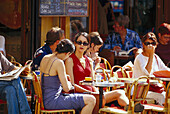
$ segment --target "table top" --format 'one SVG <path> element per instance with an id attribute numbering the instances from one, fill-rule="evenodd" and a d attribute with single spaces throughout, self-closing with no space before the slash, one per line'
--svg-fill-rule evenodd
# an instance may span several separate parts
<path id="1" fill-rule="evenodd" d="M 94 72 L 99 73 L 103 73 L 103 70 L 102 69 L 98 69 Z M 107 69 L 104 70 L 108 73 L 110 73 L 111 70 Z"/>
<path id="2" fill-rule="evenodd" d="M 132 83 L 139 78 L 119 78 L 116 80 L 121 81 L 122 81 L 126 83 Z M 155 84 L 153 83 L 158 83 L 158 80 L 150 80 L 150 83 Z M 140 83 L 146 82 L 148 80 L 144 79 L 139 80 Z"/>
<path id="3" fill-rule="evenodd" d="M 80 81 L 79 84 L 82 85 L 89 85 L 99 87 L 109 87 L 118 86 L 122 86 L 125 84 L 122 82 L 110 82 L 106 81 L 102 82 L 97 82 L 97 83 L 93 81 Z"/>
<path id="4" fill-rule="evenodd" d="M 163 81 L 170 81 L 170 78 L 168 78 L 156 77 L 157 78 Z"/>
<path id="5" fill-rule="evenodd" d="M 119 86 L 123 86 L 125 84 L 122 82 L 105 82 L 107 83 L 103 82 L 97 82 L 99 83 L 94 83 L 94 86 L 99 87 L 108 87 Z"/>

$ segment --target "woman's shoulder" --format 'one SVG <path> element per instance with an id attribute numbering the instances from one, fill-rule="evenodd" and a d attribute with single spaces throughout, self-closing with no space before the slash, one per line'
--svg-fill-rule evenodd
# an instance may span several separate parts
<path id="1" fill-rule="evenodd" d="M 73 62 L 73 59 L 70 57 L 68 57 L 65 61 L 65 62 L 69 62 L 69 63 Z"/>
<path id="2" fill-rule="evenodd" d="M 142 60 L 146 57 L 141 53 L 139 53 L 135 58 L 135 60 Z"/>

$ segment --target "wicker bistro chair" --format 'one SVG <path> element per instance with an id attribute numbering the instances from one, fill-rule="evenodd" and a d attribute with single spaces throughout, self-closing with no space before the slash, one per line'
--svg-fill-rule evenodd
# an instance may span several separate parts
<path id="1" fill-rule="evenodd" d="M 11 61 L 12 64 L 18 67 L 22 67 L 22 64 L 18 62 L 14 61 Z"/>
<path id="2" fill-rule="evenodd" d="M 170 81 L 167 86 L 166 88 L 162 81 L 158 80 L 158 82 L 162 84 L 164 87 L 166 93 L 164 106 L 153 104 L 146 104 L 144 105 L 146 109 L 146 113 L 147 112 L 159 113 L 170 114 Z"/>
<path id="3" fill-rule="evenodd" d="M 115 81 L 119 81 L 123 82 L 122 80 L 118 80 L 122 78 L 127 78 L 128 79 L 129 78 L 127 72 L 126 74 L 126 70 L 121 67 L 122 66 L 116 65 L 112 67 L 110 73 L 110 80 L 108 81 L 114 82 Z M 120 87 L 120 88 L 125 90 L 126 94 L 127 93 L 127 89 L 129 89 L 125 87 L 128 87 L 126 83 L 125 85 Z M 114 70 L 117 69 L 116 71 Z M 117 89 L 116 87 L 115 89 Z"/>
<path id="4" fill-rule="evenodd" d="M 102 76 L 104 81 L 108 81 L 110 78 L 110 74 L 106 71 L 107 70 L 101 67 L 97 67 L 99 68 L 96 68 L 95 73 L 96 76 L 98 74 Z M 101 71 L 102 72 L 97 72 L 97 71 Z"/>
<path id="5" fill-rule="evenodd" d="M 101 75 L 102 77 L 101 81 L 109 81 L 110 77 L 109 75 L 111 75 L 106 71 L 107 70 L 101 67 L 98 67 L 95 71 L 95 75 Z M 106 87 L 108 88 L 103 88 L 105 92 L 106 90 L 106 92 L 110 91 L 110 87 Z M 102 72 L 97 72 L 97 71 L 101 71 Z"/>
<path id="6" fill-rule="evenodd" d="M 128 96 L 130 93 L 129 91 L 131 83 L 130 85 L 130 83 L 126 83 L 126 82 L 130 81 L 129 82 L 134 80 L 132 77 L 133 72 L 133 68 L 130 66 L 125 66 L 123 67 L 116 65 L 112 67 L 110 74 L 110 79 L 111 81 L 113 77 L 114 80 L 117 79 L 117 81 L 120 81 L 125 83 L 124 86 L 121 86 L 120 88 L 125 90 L 126 95 Z M 146 99 L 145 103 L 146 102 L 149 104 L 154 104 L 155 102 L 155 100 L 151 98 L 146 98 L 145 101 Z M 141 99 L 139 98 L 137 99 L 135 100 L 137 101 L 141 101 Z M 120 70 L 115 71 L 114 72 L 115 68 L 117 68 Z M 141 91 L 139 92 L 138 93 L 142 92 L 142 88 L 140 89 Z"/>
<path id="7" fill-rule="evenodd" d="M 106 59 L 102 57 L 101 56 L 101 61 L 104 61 L 100 63 L 100 67 L 104 67 L 102 68 L 107 69 L 111 70 L 111 66 L 109 62 L 106 60 L 108 59 Z"/>
<path id="8" fill-rule="evenodd" d="M 132 97 L 129 93 L 128 100 L 129 98 L 129 104 L 127 112 L 126 110 L 115 107 L 105 107 L 100 109 L 99 112 L 101 114 L 133 114 L 135 113 L 134 110 L 135 105 L 141 102 L 144 102 L 149 89 L 150 82 L 148 80 L 150 79 L 146 76 L 141 76 L 143 77 L 140 77 L 133 82 L 130 87 L 130 92 L 132 89 L 133 88 L 134 88 Z M 135 102 L 137 96 L 138 90 L 138 89 L 140 86 L 144 86 L 143 93 L 141 96 L 143 98 L 142 101 Z"/>
<path id="9" fill-rule="evenodd" d="M 16 60 L 12 55 L 8 54 L 7 53 L 7 58 L 8 58 L 10 62 L 16 62 Z"/>
<path id="10" fill-rule="evenodd" d="M 35 72 L 33 72 L 33 82 L 35 93 L 37 96 L 35 108 L 35 114 L 38 114 L 43 113 L 41 114 L 46 113 L 44 114 L 51 113 L 63 113 L 61 114 L 66 113 L 71 114 L 75 114 L 75 110 L 74 109 L 70 109 L 58 110 L 50 110 L 44 109 L 43 99 L 42 94 L 42 92 L 39 80 Z"/>

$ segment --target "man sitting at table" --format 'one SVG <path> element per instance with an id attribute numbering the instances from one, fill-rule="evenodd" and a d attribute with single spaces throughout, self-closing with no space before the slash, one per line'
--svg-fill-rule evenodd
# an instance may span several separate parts
<path id="1" fill-rule="evenodd" d="M 1 80 L 0 83 L 0 99 L 6 100 L 7 101 L 8 113 L 9 114 L 30 114 L 32 113 L 29 106 L 26 96 L 26 95 L 22 86 L 20 78 L 16 78 L 18 79 L 15 79 L 11 81 L 5 81 Z M 7 72 L 11 72 L 10 71 L 18 69 L 19 68 L 15 66 L 7 60 L 7 59 L 0 51 L 0 70 L 1 72 L 0 75 L 3 71 Z"/>
<path id="2" fill-rule="evenodd" d="M 40 65 L 40 63 L 43 57 L 48 54 L 52 54 L 55 50 L 59 41 L 65 38 L 64 35 L 64 30 L 60 29 L 62 28 L 57 27 L 53 27 L 47 32 L 46 36 L 46 40 L 45 43 L 46 41 L 45 45 L 36 50 L 35 54 L 34 55 L 32 70 L 34 71 L 39 69 Z"/>
<path id="3" fill-rule="evenodd" d="M 127 29 L 129 22 L 129 17 L 126 15 L 119 15 L 121 16 L 117 17 L 115 22 L 113 26 L 114 30 L 114 32 L 108 35 L 108 36 L 105 42 L 104 43 L 104 44 L 100 51 L 101 56 L 105 57 L 106 55 L 105 56 L 105 51 L 109 49 L 113 50 L 117 55 L 117 52 L 124 51 L 128 51 L 133 48 L 134 50 L 129 53 L 129 55 L 134 55 L 138 53 L 136 53 L 139 48 L 142 48 L 142 44 L 139 36 L 138 33 L 129 29 Z M 128 62 L 126 61 L 122 61 L 124 62 L 120 61 L 123 63 L 119 64 L 123 66 L 123 65 Z M 106 59 L 108 59 L 107 57 Z"/>
<path id="4" fill-rule="evenodd" d="M 111 35 L 110 33 L 104 44 L 103 49 L 112 49 L 118 51 L 122 50 L 127 51 L 128 51 L 133 48 L 136 47 L 136 49 L 141 48 L 142 48 L 142 43 L 138 34 L 134 31 L 127 29 L 129 21 L 129 17 L 125 15 L 120 15 L 120 16 L 116 18 L 115 24 L 113 25 L 114 31 Z M 130 54 L 132 54 L 131 52 Z"/>

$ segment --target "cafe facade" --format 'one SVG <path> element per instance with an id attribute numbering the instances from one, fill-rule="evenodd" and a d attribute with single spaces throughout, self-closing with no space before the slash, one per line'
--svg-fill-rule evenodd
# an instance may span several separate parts
<path id="1" fill-rule="evenodd" d="M 32 59 L 34 53 L 37 48 L 43 45 L 46 38 L 46 34 L 50 28 L 54 26 L 58 26 L 64 30 L 66 38 L 71 39 L 73 31 L 72 22 L 75 20 L 79 20 L 86 32 L 98 31 L 104 40 L 106 39 L 108 34 L 113 31 L 112 27 L 114 23 L 115 18 L 119 15 L 128 15 L 130 20 L 129 28 L 138 32 L 140 36 L 144 35 L 148 31 L 156 31 L 159 25 L 164 22 L 170 23 L 170 15 L 167 13 L 170 11 L 170 7 L 167 6 L 170 4 L 170 0 L 4 0 L 0 2 L 1 9 L 0 12 L 0 35 L 4 36 L 6 40 L 5 49 L 6 47 L 6 53 L 15 56 L 16 60 L 22 63 L 29 59 Z"/>

